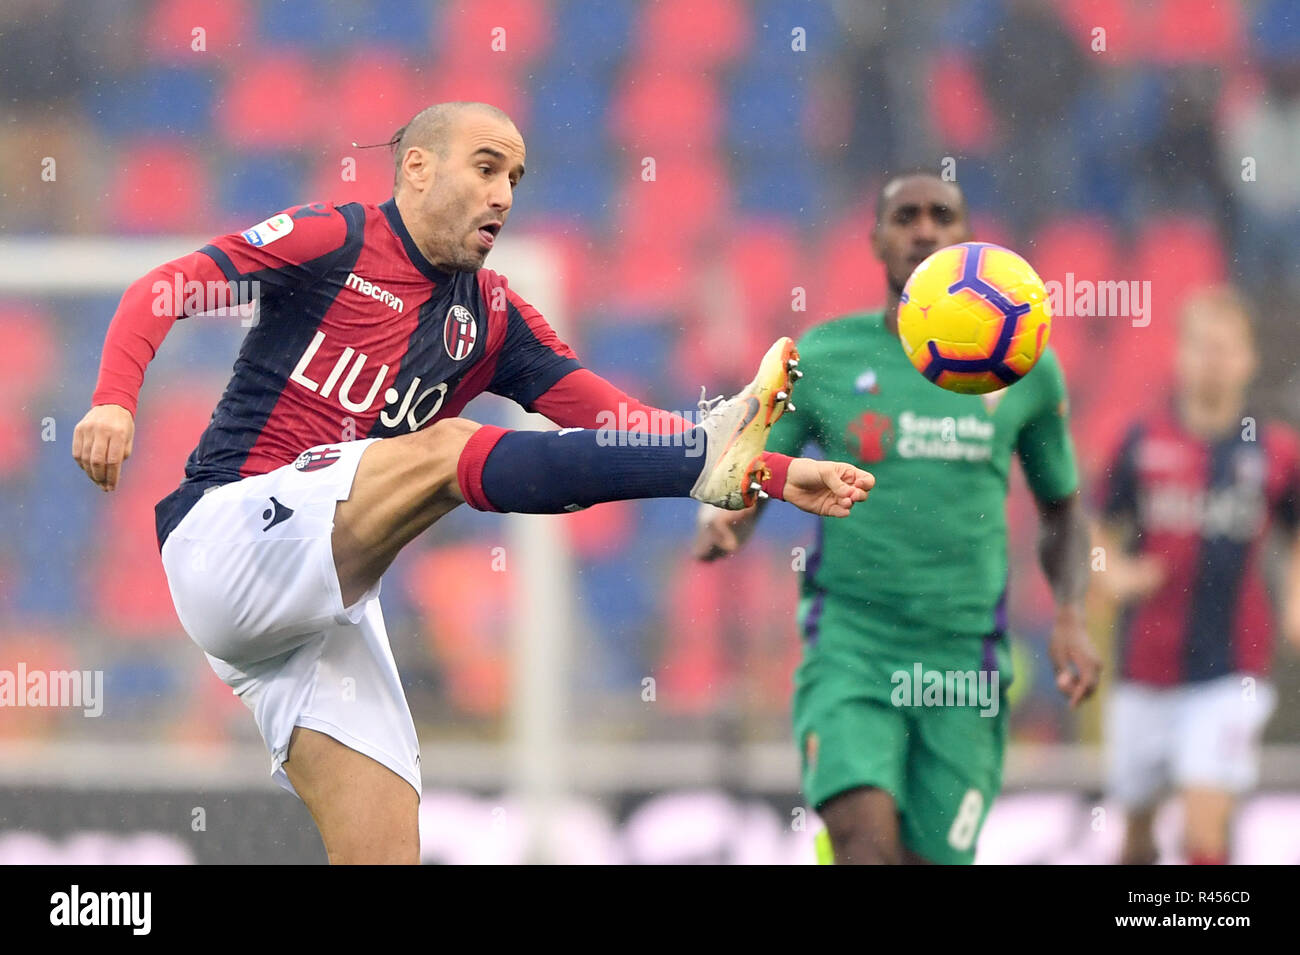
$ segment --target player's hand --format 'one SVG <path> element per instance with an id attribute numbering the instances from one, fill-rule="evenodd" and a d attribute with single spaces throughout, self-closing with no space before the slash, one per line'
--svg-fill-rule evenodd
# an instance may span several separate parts
<path id="1" fill-rule="evenodd" d="M 1109 567 L 1101 576 L 1104 585 L 1114 599 L 1120 602 L 1144 599 L 1160 588 L 1166 580 L 1165 564 L 1158 558 L 1150 555 L 1140 555 L 1134 557 L 1120 556 L 1118 560 L 1112 559 Z"/>
<path id="2" fill-rule="evenodd" d="M 737 551 L 751 535 L 757 520 L 757 507 L 738 511 L 725 511 L 707 504 L 701 506 L 697 529 L 692 548 L 692 554 L 696 559 L 707 562 L 729 556 Z"/>
<path id="3" fill-rule="evenodd" d="M 855 504 L 865 501 L 875 482 L 874 475 L 846 463 L 815 460 L 807 458 L 794 458 L 790 464 L 783 493 L 784 500 L 808 512 L 819 516 L 846 517 Z"/>
<path id="4" fill-rule="evenodd" d="M 116 489 L 123 463 L 131 455 L 134 431 L 134 416 L 124 407 L 112 404 L 94 406 L 75 427 L 72 442 L 72 454 L 77 463 L 97 485 L 107 492 Z"/>
<path id="5" fill-rule="evenodd" d="M 1077 608 L 1060 608 L 1048 647 L 1049 656 L 1055 672 L 1057 687 L 1067 698 L 1072 709 L 1092 695 L 1100 679 L 1102 664 L 1085 627 L 1082 610 Z"/>

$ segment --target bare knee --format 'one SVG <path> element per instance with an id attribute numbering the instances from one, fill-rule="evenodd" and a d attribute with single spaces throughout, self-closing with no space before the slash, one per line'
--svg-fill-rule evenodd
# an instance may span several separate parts
<path id="1" fill-rule="evenodd" d="M 820 813 L 826 825 L 834 854 L 836 864 L 900 865 L 906 861 L 900 837 L 896 802 L 888 792 L 874 787 L 861 787 L 836 796 L 823 806 Z"/>
<path id="2" fill-rule="evenodd" d="M 439 493 L 452 498 L 458 503 L 464 500 L 457 477 L 457 471 L 462 452 L 473 434 L 483 427 L 478 423 L 462 417 L 452 417 L 437 421 L 411 436 L 422 457 L 424 466 L 431 468 Z"/>

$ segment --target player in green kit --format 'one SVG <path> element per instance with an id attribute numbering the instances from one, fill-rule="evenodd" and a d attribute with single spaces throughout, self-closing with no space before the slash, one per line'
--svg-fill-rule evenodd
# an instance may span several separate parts
<path id="1" fill-rule="evenodd" d="M 1088 536 L 1067 422 L 1067 398 L 1061 368 L 1050 347 L 1027 377 L 1013 386 L 985 396 L 955 394 L 932 385 L 908 362 L 897 336 L 898 299 L 912 270 L 934 250 L 971 239 L 964 199 L 957 185 L 928 172 L 892 177 L 880 192 L 873 245 L 887 272 L 889 295 L 885 310 L 842 317 L 811 328 L 798 343 L 803 380 L 796 414 L 787 414 L 772 428 L 768 448 L 795 455 L 808 441 L 869 469 L 877 480 L 869 502 L 845 520 L 819 522 L 817 543 L 803 576 L 799 618 L 806 644 L 793 700 L 794 735 L 802 753 L 804 795 L 825 820 L 835 863 L 970 863 L 988 809 L 1000 789 L 1007 728 L 1006 689 L 1011 680 L 1004 605 L 1008 573 L 1005 507 L 1012 453 L 1019 457 L 1041 516 L 1040 558 L 1058 605 L 1049 651 L 1060 689 L 1074 707 L 1094 691 L 1101 665 L 1083 626 L 1083 602 L 1088 580 Z M 760 508 L 702 514 L 694 554 L 707 561 L 733 553 L 751 534 Z"/>

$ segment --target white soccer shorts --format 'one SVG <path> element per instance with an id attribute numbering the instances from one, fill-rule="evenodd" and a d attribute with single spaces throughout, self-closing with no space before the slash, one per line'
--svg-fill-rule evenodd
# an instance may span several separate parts
<path id="1" fill-rule="evenodd" d="M 1240 795 L 1258 783 L 1260 738 L 1277 702 L 1274 688 L 1266 680 L 1240 673 L 1202 682 L 1161 688 L 1132 682 L 1119 683 L 1112 691 L 1106 713 L 1107 771 L 1111 796 L 1127 808 L 1151 807 L 1168 789 L 1210 788 Z"/>
<path id="2" fill-rule="evenodd" d="M 380 611 L 378 583 L 348 608 L 343 605 L 331 544 L 335 504 L 348 498 L 362 452 L 375 438 L 312 448 L 290 465 L 215 488 L 203 496 L 167 538 L 161 556 L 178 616 L 217 674 L 252 711 L 272 759 L 272 777 L 289 792 L 295 792 L 283 769 L 293 728 L 300 725 L 323 733 L 385 765 L 421 792 L 418 740 Z"/>

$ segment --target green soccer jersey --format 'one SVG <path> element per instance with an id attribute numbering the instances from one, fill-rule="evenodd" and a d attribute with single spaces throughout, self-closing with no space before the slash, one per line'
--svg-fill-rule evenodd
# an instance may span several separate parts
<path id="1" fill-rule="evenodd" d="M 872 472 L 877 482 L 868 499 L 845 518 L 824 518 L 802 582 L 805 596 L 819 592 L 869 606 L 873 623 L 887 630 L 904 627 L 908 633 L 986 634 L 1003 624 L 997 619 L 1008 576 L 1005 505 L 1012 451 L 1019 455 L 1030 487 L 1040 500 L 1058 500 L 1076 491 L 1077 473 L 1067 422 L 1067 398 L 1060 364 L 1049 347 L 1033 370 L 1016 385 L 985 396 L 954 394 L 931 384 L 908 362 L 898 338 L 886 329 L 883 311 L 835 319 L 810 329 L 799 341 L 800 367 L 806 376 L 795 389 L 796 412 L 785 414 L 772 429 L 767 449 L 796 456 L 807 442 L 818 443 L 828 458 L 852 462 Z"/>

